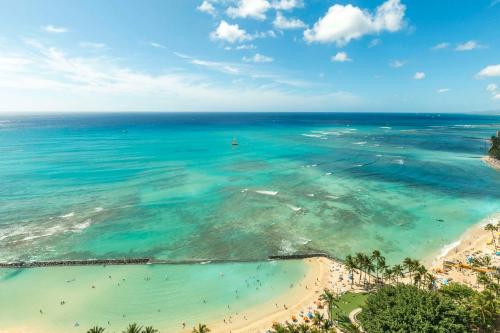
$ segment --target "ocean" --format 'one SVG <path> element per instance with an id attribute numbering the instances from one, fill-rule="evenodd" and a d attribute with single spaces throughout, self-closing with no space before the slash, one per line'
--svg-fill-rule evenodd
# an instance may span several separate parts
<path id="1" fill-rule="evenodd" d="M 488 148 L 487 139 L 500 129 L 500 116 L 440 114 L 321 113 L 118 113 L 21 116 L 0 116 L 0 261 L 137 257 L 175 260 L 194 259 L 264 260 L 271 255 L 325 252 L 337 257 L 360 251 L 380 250 L 392 263 L 409 256 L 422 259 L 436 254 L 459 237 L 467 228 L 500 209 L 500 174 L 481 161 Z M 296 262 L 275 264 L 263 269 L 271 284 L 292 283 L 303 275 L 303 268 Z M 35 270 L 14 273 L 5 269 L 0 276 L 0 286 L 14 291 L 13 281 L 18 281 L 18 288 L 33 280 L 54 280 L 49 276 L 60 271 Z M 193 276 L 215 276 L 212 265 L 168 267 L 187 279 Z M 227 265 L 225 270 L 241 279 L 250 277 L 255 263 Z M 257 303 L 285 289 L 276 287 L 249 302 L 243 295 L 241 302 Z M 165 297 L 179 291 L 180 285 L 174 284 L 160 293 L 151 293 L 149 297 Z M 214 283 L 210 289 L 224 293 L 232 284 Z M 58 280 L 72 279 L 66 271 Z M 192 291 L 186 286 L 184 297 L 189 298 Z M 276 267 L 293 272 L 284 275 Z M 173 317 L 182 307 L 170 310 Z"/>

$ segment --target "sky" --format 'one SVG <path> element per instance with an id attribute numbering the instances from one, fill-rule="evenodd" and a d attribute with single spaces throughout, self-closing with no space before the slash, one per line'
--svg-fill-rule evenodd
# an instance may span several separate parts
<path id="1" fill-rule="evenodd" d="M 171 0 L 84 0 L 77 1 L 55 0 L 0 0 L 0 112 L 125 111 L 251 111 L 468 112 L 500 110 L 500 0 Z"/>

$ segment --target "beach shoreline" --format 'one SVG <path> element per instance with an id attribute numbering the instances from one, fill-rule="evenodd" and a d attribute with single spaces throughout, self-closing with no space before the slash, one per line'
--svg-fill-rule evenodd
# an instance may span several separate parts
<path id="1" fill-rule="evenodd" d="M 317 311 L 327 316 L 326 308 L 318 308 L 316 303 L 325 288 L 337 293 L 344 291 L 350 290 L 347 281 L 347 272 L 341 262 L 336 261 L 324 256 L 303 259 L 304 263 L 308 266 L 307 272 L 301 280 L 292 286 L 289 291 L 266 303 L 247 310 L 239 314 L 236 318 L 232 317 L 232 323 L 221 321 L 209 323 L 208 327 L 215 333 L 254 333 L 267 332 L 272 326 L 274 322 L 283 323 L 287 321 L 291 322 L 293 314 L 301 321 L 300 312 L 304 313 Z"/>
<path id="2" fill-rule="evenodd" d="M 500 160 L 498 160 L 489 156 L 485 156 L 481 159 L 487 164 L 494 169 L 498 171 L 500 171 Z"/>
<path id="3" fill-rule="evenodd" d="M 492 235 L 490 231 L 483 230 L 485 226 L 490 223 L 496 225 L 500 220 L 500 211 L 490 215 L 469 228 L 454 242 L 442 248 L 441 253 L 432 258 L 428 258 L 424 262 L 426 266 L 436 272 L 438 276 L 449 281 L 453 281 L 460 282 L 474 288 L 480 288 L 477 284 L 475 274 L 471 271 L 467 269 L 460 269 L 454 268 L 450 270 L 444 269 L 444 262 L 450 262 L 467 264 L 467 258 L 470 256 L 480 256 L 489 255 L 492 259 L 492 264 L 500 260 L 495 254 L 495 250 L 492 244 Z M 495 235 L 498 237 L 498 231 Z"/>

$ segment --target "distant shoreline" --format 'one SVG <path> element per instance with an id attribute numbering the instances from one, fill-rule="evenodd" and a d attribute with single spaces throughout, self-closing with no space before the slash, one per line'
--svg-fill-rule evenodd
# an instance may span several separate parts
<path id="1" fill-rule="evenodd" d="M 489 156 L 484 156 L 482 159 L 483 161 L 491 167 L 497 170 L 498 171 L 500 171 L 500 160 L 498 160 Z"/>

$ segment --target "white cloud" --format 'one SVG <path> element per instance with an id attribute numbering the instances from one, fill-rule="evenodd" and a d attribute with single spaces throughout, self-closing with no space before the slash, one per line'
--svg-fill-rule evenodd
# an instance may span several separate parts
<path id="1" fill-rule="evenodd" d="M 96 49 L 102 49 L 106 48 L 106 44 L 102 43 L 86 42 L 80 42 L 79 46 L 83 48 Z"/>
<path id="2" fill-rule="evenodd" d="M 380 45 L 381 41 L 380 39 L 376 38 L 374 39 L 372 39 L 368 45 L 369 48 L 372 48 L 377 46 Z"/>
<path id="3" fill-rule="evenodd" d="M 291 10 L 295 8 L 303 7 L 305 5 L 304 4 L 302 0 L 274 0 L 271 6 L 277 10 Z"/>
<path id="4" fill-rule="evenodd" d="M 115 59 L 108 57 L 72 57 L 58 49 L 34 41 L 28 45 L 34 47 L 21 54 L 0 55 L 0 67 L 15 67 L 13 71 L 0 70 L 0 111 L 55 111 L 197 111 L 201 110 L 214 111 L 271 111 L 348 109 L 361 107 L 361 99 L 352 93 L 327 89 L 318 89 L 305 91 L 301 88 L 304 83 L 298 80 L 267 73 L 250 72 L 252 65 L 242 65 L 238 69 L 243 79 L 230 85 L 217 79 L 220 76 L 204 75 L 199 71 L 194 74 L 183 70 L 163 68 L 158 75 L 123 66 L 123 58 Z M 207 62 L 180 54 L 179 56 L 194 64 L 198 63 L 202 66 L 219 66 L 231 65 L 217 62 Z"/>
<path id="5" fill-rule="evenodd" d="M 451 89 L 447 88 L 441 88 L 436 91 L 439 93 L 443 93 L 451 91 Z"/>
<path id="6" fill-rule="evenodd" d="M 265 63 L 272 62 L 275 60 L 271 57 L 262 55 L 258 53 L 257 53 L 252 57 L 243 57 L 243 61 L 248 62 L 261 63 Z"/>
<path id="7" fill-rule="evenodd" d="M 268 30 L 268 31 L 255 32 L 254 34 L 250 36 L 250 39 L 261 38 L 266 38 L 270 37 L 271 38 L 275 38 L 277 37 L 276 33 L 272 30 Z"/>
<path id="8" fill-rule="evenodd" d="M 250 40 L 253 38 L 249 35 L 248 35 L 244 29 L 240 29 L 238 24 L 234 24 L 232 25 L 227 23 L 226 21 L 222 20 L 218 26 L 215 31 L 211 32 L 210 37 L 213 40 L 220 40 L 230 42 L 228 43 L 241 42 L 246 40 Z"/>
<path id="9" fill-rule="evenodd" d="M 155 42 L 150 42 L 149 45 L 155 48 L 158 48 L 165 49 L 167 48 L 163 45 L 159 43 Z"/>
<path id="10" fill-rule="evenodd" d="M 404 66 L 405 64 L 405 62 L 400 60 L 394 60 L 390 62 L 389 65 L 390 66 L 394 68 L 399 68 Z"/>
<path id="11" fill-rule="evenodd" d="M 235 48 L 237 50 L 252 50 L 257 48 L 257 46 L 253 44 L 242 44 L 244 45 L 240 45 Z"/>
<path id="12" fill-rule="evenodd" d="M 227 15 L 234 19 L 239 17 L 244 18 L 252 18 L 262 20 L 266 18 L 265 14 L 267 10 L 271 8 L 271 4 L 266 0 L 238 0 L 238 4 L 237 7 L 229 7 L 226 11 Z"/>
<path id="13" fill-rule="evenodd" d="M 206 0 L 204 0 L 197 8 L 199 11 L 210 14 L 210 15 L 215 16 L 216 14 L 216 10 L 212 3 Z"/>
<path id="14" fill-rule="evenodd" d="M 425 78 L 426 76 L 427 75 L 423 72 L 416 72 L 413 77 L 413 79 L 417 80 L 421 80 Z"/>
<path id="15" fill-rule="evenodd" d="M 477 75 L 477 76 L 481 78 L 484 77 L 496 77 L 500 76 L 500 64 L 496 64 L 498 65 L 490 65 L 482 69 Z"/>
<path id="16" fill-rule="evenodd" d="M 334 62 L 346 62 L 351 61 L 353 60 L 349 58 L 346 52 L 338 52 L 336 55 L 331 57 L 331 61 Z"/>
<path id="17" fill-rule="evenodd" d="M 495 92 L 497 89 L 497 85 L 495 84 L 488 84 L 486 88 L 487 91 L 491 92 Z"/>
<path id="18" fill-rule="evenodd" d="M 484 46 L 473 40 L 472 40 L 465 42 L 457 45 L 457 46 L 455 49 L 455 51 L 468 51 L 481 48 L 484 48 Z"/>
<path id="19" fill-rule="evenodd" d="M 500 93 L 498 92 L 498 88 L 496 84 L 488 84 L 486 88 L 487 91 L 491 93 L 492 99 L 496 100 L 499 99 L 500 99 Z"/>
<path id="20" fill-rule="evenodd" d="M 404 18 L 406 6 L 401 3 L 400 0 L 388 0 L 379 6 L 373 14 L 351 4 L 345 5 L 336 4 L 330 7 L 326 15 L 317 21 L 312 29 L 308 29 L 304 31 L 304 39 L 310 43 L 314 42 L 325 43 L 335 43 L 339 46 L 345 45 L 352 40 L 360 38 L 365 35 L 370 34 L 380 33 L 384 31 L 395 32 L 403 28 L 404 24 Z"/>
<path id="21" fill-rule="evenodd" d="M 284 30 L 287 29 L 294 29 L 305 28 L 306 24 L 302 21 L 298 19 L 292 18 L 288 19 L 285 17 L 279 12 L 277 12 L 275 20 L 272 22 L 275 28 Z"/>
<path id="22" fill-rule="evenodd" d="M 432 50 L 439 50 L 448 48 L 451 45 L 447 42 L 443 42 L 441 43 L 434 45 L 436 46 L 431 47 Z"/>
<path id="23" fill-rule="evenodd" d="M 69 30 L 65 27 L 55 26 L 51 25 L 47 25 L 41 28 L 47 32 L 52 33 L 64 33 L 68 31 Z"/>

